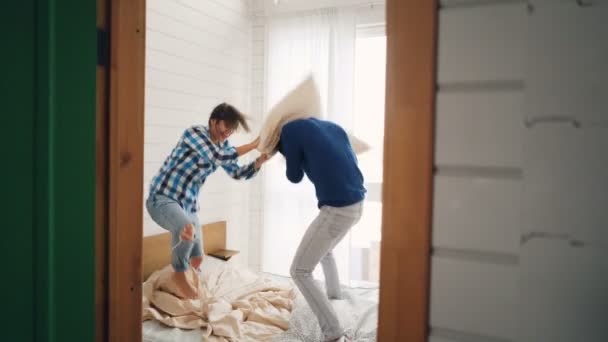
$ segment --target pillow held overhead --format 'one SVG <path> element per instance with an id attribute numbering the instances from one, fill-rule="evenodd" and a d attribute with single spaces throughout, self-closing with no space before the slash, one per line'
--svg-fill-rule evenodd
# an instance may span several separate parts
<path id="1" fill-rule="evenodd" d="M 287 123 L 294 120 L 314 117 L 320 119 L 321 105 L 321 101 L 320 96 L 312 75 L 310 75 L 289 92 L 276 104 L 271 108 L 261 129 L 260 134 L 260 142 L 257 148 L 261 153 L 274 154 L 280 138 L 282 127 Z M 370 148 L 368 144 L 349 133 L 348 138 L 355 153 L 358 154 L 365 152 Z"/>
<path id="2" fill-rule="evenodd" d="M 278 143 L 283 125 L 293 120 L 314 117 L 319 117 L 321 110 L 321 103 L 318 91 L 312 75 L 310 75 L 292 90 L 285 95 L 280 101 L 271 108 L 261 129 L 260 134 L 260 142 L 258 146 L 258 150 L 263 153 L 273 153 Z"/>

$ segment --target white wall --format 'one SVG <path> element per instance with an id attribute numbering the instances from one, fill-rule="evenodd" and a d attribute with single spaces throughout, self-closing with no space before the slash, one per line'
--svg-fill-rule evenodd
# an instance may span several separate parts
<path id="1" fill-rule="evenodd" d="M 265 21 L 259 1 L 253 1 L 252 44 L 252 80 L 251 103 L 251 113 L 256 120 L 255 131 L 259 131 L 263 117 L 264 105 L 265 83 L 265 41 L 266 31 Z M 249 216 L 251 224 L 249 238 L 249 265 L 252 270 L 261 270 L 263 241 L 262 235 L 263 231 L 263 175 L 264 170 L 262 169 L 261 173 L 251 185 L 250 198 L 250 212 Z"/>
<path id="2" fill-rule="evenodd" d="M 251 107 L 253 61 L 251 5 L 248 0 L 147 0 L 146 78 L 145 111 L 144 192 L 147 196 L 150 181 L 174 146 L 184 129 L 194 124 L 206 124 L 210 113 L 214 106 L 224 101 L 234 105 L 245 113 L 250 113 Z M 246 263 L 249 257 L 250 193 L 255 186 L 251 181 L 233 181 L 221 169 L 207 179 L 201 191 L 199 200 L 201 208 L 199 215 L 202 223 L 223 220 L 228 222 L 228 248 L 240 250 L 241 254 L 236 258 L 237 262 Z M 146 212 L 144 216 L 144 236 L 165 232 L 154 223 Z M 236 145 L 253 139 L 253 134 L 245 135 L 242 131 L 229 140 Z M 259 123 L 253 122 L 253 133 L 259 127 Z"/>

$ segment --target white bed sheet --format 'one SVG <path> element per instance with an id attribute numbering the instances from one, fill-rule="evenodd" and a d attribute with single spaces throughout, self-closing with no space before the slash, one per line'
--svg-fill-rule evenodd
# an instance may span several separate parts
<path id="1" fill-rule="evenodd" d="M 349 336 L 353 337 L 355 342 L 370 342 L 376 340 L 377 312 L 379 293 L 378 288 L 343 288 L 344 299 L 332 301 L 336 311 Z M 273 341 L 282 342 L 293 342 L 297 341 L 314 342 L 320 341 L 321 332 L 314 316 L 302 296 L 298 293 L 288 330 L 276 337 Z M 201 342 L 203 337 L 202 330 L 184 330 L 166 326 L 156 321 L 151 320 L 143 322 L 143 342 Z M 263 273 L 279 283 L 291 282 L 291 278 Z"/>

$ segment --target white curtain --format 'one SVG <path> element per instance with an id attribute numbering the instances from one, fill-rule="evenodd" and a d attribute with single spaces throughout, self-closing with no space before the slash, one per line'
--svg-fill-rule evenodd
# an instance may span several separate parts
<path id="1" fill-rule="evenodd" d="M 314 74 L 322 99 L 322 116 L 339 124 L 347 130 L 352 129 L 355 29 L 355 14 L 353 10 L 327 9 L 311 12 L 292 14 L 270 18 L 267 27 L 266 101 L 264 106 L 269 109 L 310 72 Z M 317 204 L 314 187 L 306 177 L 300 184 L 292 184 L 286 179 L 284 158 L 278 155 L 265 166 L 263 193 L 264 210 L 263 225 L 262 270 L 266 272 L 288 275 L 291 263 L 299 243 L 306 229 L 318 213 Z M 345 284 L 349 283 L 349 235 L 341 244 L 334 250 L 341 280 Z M 315 271 L 315 277 L 322 278 L 320 267 Z"/>

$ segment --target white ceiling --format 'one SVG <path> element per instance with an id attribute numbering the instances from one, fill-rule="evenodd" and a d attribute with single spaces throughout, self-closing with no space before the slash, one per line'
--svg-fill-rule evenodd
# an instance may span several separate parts
<path id="1" fill-rule="evenodd" d="M 369 6 L 384 6 L 386 0 L 253 0 L 253 5 L 254 11 L 268 15 L 279 13 L 310 10 L 322 8 L 335 7 Z"/>

